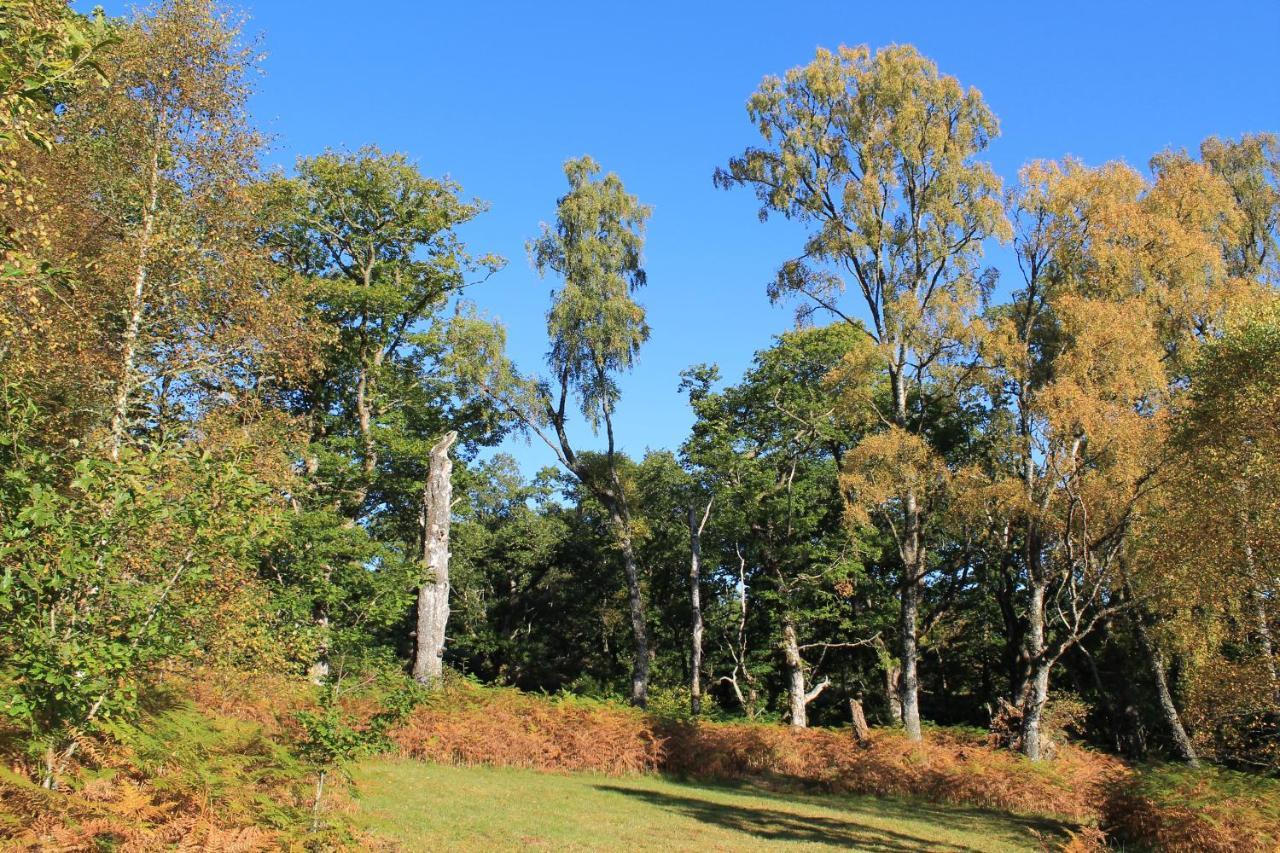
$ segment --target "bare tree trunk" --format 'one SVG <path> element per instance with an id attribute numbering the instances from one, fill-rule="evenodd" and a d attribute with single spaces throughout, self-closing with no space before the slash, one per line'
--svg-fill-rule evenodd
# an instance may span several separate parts
<path id="1" fill-rule="evenodd" d="M 903 725 L 910 740 L 918 741 L 922 738 L 918 700 L 918 686 L 917 665 L 918 645 L 917 630 L 919 586 L 912 576 L 903 587 L 901 595 L 900 644 L 900 659 L 899 696 Z M 915 570 L 908 568 L 908 574 Z"/>
<path id="2" fill-rule="evenodd" d="M 802 660 L 800 655 L 794 623 L 788 617 L 783 624 L 783 649 L 787 670 L 789 690 L 790 724 L 795 728 L 803 728 L 807 726 L 807 720 L 805 696 L 805 683 Z"/>
<path id="3" fill-rule="evenodd" d="M 147 203 L 143 210 L 139 237 L 137 263 L 129 305 L 129 312 L 122 342 L 121 375 L 114 403 L 110 428 L 111 440 L 110 454 L 112 461 L 118 461 L 128 427 L 129 406 L 136 380 L 138 343 L 143 315 L 145 311 L 149 256 L 158 204 L 159 182 L 159 142 L 157 130 L 151 153 L 148 176 Z"/>
<path id="4" fill-rule="evenodd" d="M 896 726 L 901 726 L 903 722 L 903 716 L 901 698 L 901 669 L 895 662 L 889 664 L 886 668 L 886 687 L 891 721 Z"/>
<path id="5" fill-rule="evenodd" d="M 877 651 L 884 669 L 885 681 L 885 692 L 891 723 L 897 726 L 901 726 L 903 721 L 900 684 L 901 670 L 896 660 L 891 656 L 885 643 L 877 636 L 874 640 L 874 647 Z"/>
<path id="6" fill-rule="evenodd" d="M 444 651 L 446 625 L 449 615 L 449 541 L 451 510 L 451 479 L 452 463 L 448 452 L 458 435 L 451 430 L 431 449 L 428 475 L 421 512 L 423 567 L 428 574 L 419 591 L 417 605 L 417 629 L 415 655 L 412 671 L 413 678 L 422 683 L 436 683 L 443 676 L 442 659 Z"/>
<path id="7" fill-rule="evenodd" d="M 756 682 L 747 665 L 748 650 L 746 629 L 748 610 L 748 595 L 746 581 L 746 560 L 739 546 L 735 542 L 735 551 L 739 559 L 739 577 L 737 586 L 739 619 L 737 625 L 735 641 L 729 647 L 730 654 L 734 661 L 734 667 L 731 675 L 720 678 L 721 683 L 728 682 L 744 712 L 752 720 L 756 719 L 758 692 L 755 686 Z M 740 671 L 747 687 L 745 694 L 738 676 Z"/>
<path id="8" fill-rule="evenodd" d="M 639 579 L 639 572 L 630 532 L 629 513 L 615 511 L 613 521 L 617 531 L 624 564 L 634 645 L 631 698 L 632 705 L 643 708 L 647 705 L 647 691 L 649 675 L 649 650 L 645 611 Z"/>
<path id="9" fill-rule="evenodd" d="M 860 695 L 855 698 L 850 698 L 851 724 L 855 739 L 862 741 L 870 740 L 870 730 L 866 720 L 862 704 L 862 697 Z"/>
<path id="10" fill-rule="evenodd" d="M 1133 611 L 1131 616 L 1139 642 L 1147 659 L 1156 684 L 1158 700 L 1177 749 L 1179 753 L 1189 766 L 1194 767 L 1200 766 L 1198 755 L 1183 725 L 1169 689 L 1164 669 L 1163 656 L 1158 646 L 1152 641 L 1143 624 L 1139 613 Z"/>
<path id="11" fill-rule="evenodd" d="M 701 564 L 701 535 L 707 521 L 712 505 L 710 500 L 699 524 L 696 512 L 691 506 L 688 515 L 691 551 L 690 573 L 691 619 L 691 670 L 690 693 L 691 713 L 696 716 L 701 713 L 702 699 L 701 684 L 703 625 L 700 590 Z"/>
<path id="12" fill-rule="evenodd" d="M 1045 587 L 1041 582 L 1033 581 L 1030 593 L 1026 642 L 1026 656 L 1031 668 L 1031 676 L 1025 687 L 1025 696 L 1013 698 L 1022 704 L 1021 738 L 1023 755 L 1034 762 L 1041 757 L 1041 725 L 1044 707 L 1047 701 L 1051 664 L 1045 657 L 1045 623 L 1044 619 Z"/>
<path id="13" fill-rule="evenodd" d="M 807 728 L 807 705 L 819 696 L 830 684 L 829 679 L 825 679 L 806 692 L 803 660 L 801 656 L 794 623 L 788 616 L 783 622 L 783 640 L 782 644 L 787 670 L 789 689 L 790 723 L 793 728 Z"/>

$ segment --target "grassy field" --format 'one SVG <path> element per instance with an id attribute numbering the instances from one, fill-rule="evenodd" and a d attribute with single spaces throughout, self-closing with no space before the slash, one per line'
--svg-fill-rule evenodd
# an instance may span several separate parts
<path id="1" fill-rule="evenodd" d="M 1043 849 L 1037 833 L 1046 839 L 1060 836 L 1062 825 L 1051 822 L 927 803 L 863 798 L 772 793 L 749 787 L 727 787 L 682 783 L 658 777 L 609 777 L 587 774 L 555 775 L 526 770 L 446 767 L 407 760 L 367 762 L 356 769 L 360 824 L 413 850 L 677 850 L 850 849 L 891 853 L 902 851 L 1006 851 Z"/>

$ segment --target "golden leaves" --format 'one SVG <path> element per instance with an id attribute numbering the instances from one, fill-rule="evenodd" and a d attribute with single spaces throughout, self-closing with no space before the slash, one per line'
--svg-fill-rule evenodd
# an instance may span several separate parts
<path id="1" fill-rule="evenodd" d="M 872 512 L 878 510 L 894 513 L 893 506 L 910 498 L 925 503 L 941 498 L 949 490 L 952 478 L 944 459 L 933 450 L 921 436 L 895 426 L 866 437 L 846 455 L 839 479 L 840 487 L 846 498 L 846 517 L 851 524 L 870 525 Z"/>

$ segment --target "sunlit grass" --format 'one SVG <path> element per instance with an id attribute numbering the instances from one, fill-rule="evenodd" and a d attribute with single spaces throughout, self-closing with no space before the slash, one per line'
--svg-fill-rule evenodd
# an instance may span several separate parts
<path id="1" fill-rule="evenodd" d="M 675 850 L 848 849 L 876 851 L 1004 851 L 1041 849 L 1041 838 L 1062 838 L 1062 824 L 930 803 L 874 798 L 773 793 L 746 786 L 730 787 L 682 783 L 655 776 L 608 777 L 594 774 L 548 774 L 509 768 L 460 768 L 403 760 L 366 762 L 356 769 L 360 824 L 413 850 L 505 850 L 509 849 L 604 850 Z"/>

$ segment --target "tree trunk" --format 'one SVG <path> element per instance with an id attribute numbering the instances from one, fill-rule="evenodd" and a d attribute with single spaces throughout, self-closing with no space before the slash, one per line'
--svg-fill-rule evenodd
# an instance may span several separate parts
<path id="1" fill-rule="evenodd" d="M 914 577 L 909 577 L 902 590 L 901 599 L 900 642 L 900 659 L 899 696 L 903 725 L 909 739 L 915 741 L 922 740 L 918 699 L 917 655 L 918 651 L 917 631 L 919 587 Z M 909 574 L 914 573 L 914 566 L 907 569 Z"/>
<path id="2" fill-rule="evenodd" d="M 649 649 L 644 605 L 640 587 L 638 566 L 636 561 L 628 523 L 624 517 L 615 514 L 615 526 L 618 530 L 628 591 L 629 606 L 634 645 L 634 656 L 632 674 L 631 704 L 642 708 L 647 705 L 647 691 L 649 675 Z"/>
<path id="3" fill-rule="evenodd" d="M 870 737 L 870 731 L 867 723 L 862 705 L 860 694 L 858 697 L 850 699 L 851 723 L 855 739 L 862 741 L 867 741 Z"/>
<path id="4" fill-rule="evenodd" d="M 877 635 L 874 645 L 884 667 L 885 683 L 885 692 L 891 724 L 901 727 L 903 720 L 901 698 L 901 669 L 898 663 L 890 654 L 884 642 Z"/>
<path id="5" fill-rule="evenodd" d="M 807 727 L 807 719 L 805 695 L 805 683 L 802 660 L 800 655 L 794 623 L 788 618 L 783 623 L 783 650 L 787 671 L 791 727 L 802 728 Z"/>
<path id="6" fill-rule="evenodd" d="M 148 275 L 148 263 L 158 203 L 159 181 L 159 138 L 153 141 L 148 177 L 147 202 L 142 214 L 136 269 L 134 273 L 127 320 L 122 343 L 121 364 L 121 375 L 114 402 L 110 431 L 111 445 L 110 454 L 112 461 L 118 461 L 128 427 L 129 406 L 134 388 L 137 368 L 137 350 L 146 303 L 146 286 Z"/>
<path id="7" fill-rule="evenodd" d="M 1025 686 L 1025 696 L 1015 697 L 1015 701 L 1021 700 L 1022 708 L 1021 743 L 1023 754 L 1030 760 L 1035 761 L 1041 758 L 1041 724 L 1044 706 L 1047 701 L 1051 664 L 1045 657 L 1045 629 L 1044 616 L 1045 588 L 1042 583 L 1033 581 L 1030 596 L 1026 642 L 1026 657 L 1031 669 L 1031 676 Z"/>
<path id="8" fill-rule="evenodd" d="M 1192 767 L 1200 766 L 1197 753 L 1183 725 L 1169 689 L 1164 669 L 1163 656 L 1159 648 L 1151 639 L 1142 623 L 1140 614 L 1133 612 L 1132 619 L 1139 642 L 1147 659 L 1155 681 L 1159 703 L 1164 717 L 1180 756 Z"/>
<path id="9" fill-rule="evenodd" d="M 898 543 L 903 569 L 900 597 L 899 650 L 901 671 L 899 689 L 903 725 L 910 740 L 921 741 L 918 693 L 917 659 L 918 655 L 918 612 L 919 586 L 922 580 L 925 554 L 922 538 L 922 512 L 915 489 L 908 487 L 903 497 L 903 531 Z M 905 346 L 899 341 L 895 346 L 898 361 L 890 370 L 893 399 L 895 425 L 903 429 L 909 427 L 905 365 Z"/>
<path id="10" fill-rule="evenodd" d="M 1254 626 L 1259 646 L 1259 651 L 1264 661 L 1274 699 L 1280 704 L 1280 674 L 1278 674 L 1275 658 L 1275 646 L 1266 608 L 1266 596 L 1263 590 L 1253 548 L 1250 539 L 1250 530 L 1241 512 L 1238 519 L 1238 526 L 1246 561 L 1246 567 L 1250 582 L 1250 596 L 1254 609 Z"/>
<path id="11" fill-rule="evenodd" d="M 322 684 L 328 676 L 330 671 L 329 656 L 329 641 L 330 623 L 327 605 L 321 604 L 315 611 L 314 622 L 320 634 L 320 642 L 316 658 L 308 669 L 308 678 L 317 685 Z"/>
<path id="12" fill-rule="evenodd" d="M 412 675 L 420 683 L 436 683 L 441 678 L 446 626 L 449 614 L 449 540 L 451 509 L 451 479 L 452 463 L 448 451 L 458 436 L 451 430 L 431 449 L 428 475 L 421 512 L 423 569 L 428 573 L 418 593 L 416 647 Z"/>
<path id="13" fill-rule="evenodd" d="M 695 717 L 701 713 L 702 700 L 701 681 L 703 625 L 700 590 L 701 562 L 701 534 L 711 508 L 710 501 L 699 524 L 695 510 L 691 507 L 688 514 L 691 550 L 690 573 L 691 629 L 691 653 L 690 694 L 691 712 Z"/>

